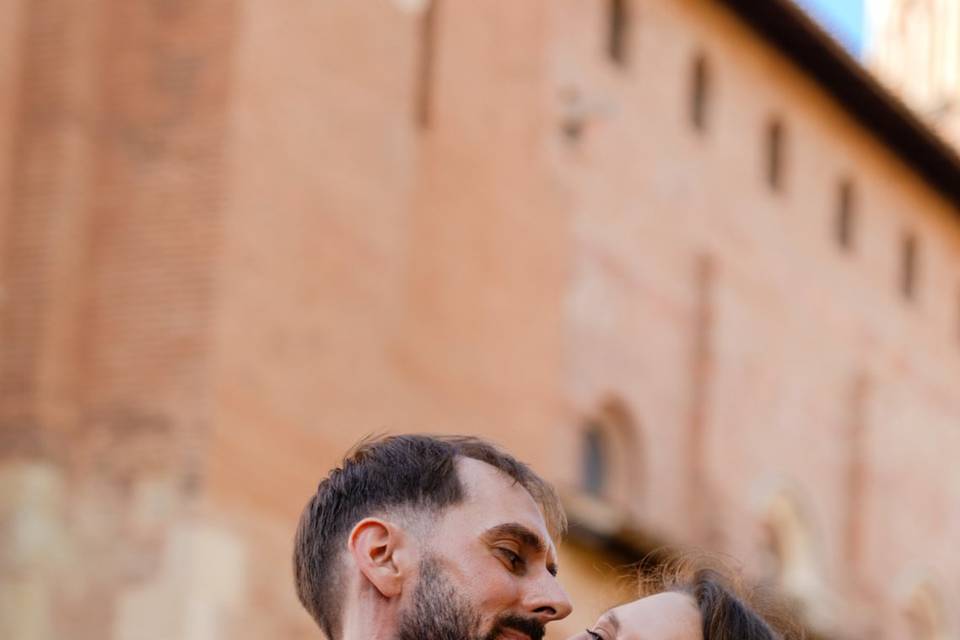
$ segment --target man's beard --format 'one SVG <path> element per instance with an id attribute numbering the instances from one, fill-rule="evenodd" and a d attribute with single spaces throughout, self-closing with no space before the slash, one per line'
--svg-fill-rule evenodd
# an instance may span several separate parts
<path id="1" fill-rule="evenodd" d="M 526 634 L 533 640 L 542 640 L 545 631 L 544 625 L 535 619 L 509 614 L 498 617 L 489 632 L 483 634 L 480 628 L 482 619 L 474 607 L 457 593 L 435 558 L 427 557 L 421 562 L 419 569 L 419 580 L 413 596 L 413 603 L 400 616 L 396 640 L 495 640 L 509 628 Z"/>

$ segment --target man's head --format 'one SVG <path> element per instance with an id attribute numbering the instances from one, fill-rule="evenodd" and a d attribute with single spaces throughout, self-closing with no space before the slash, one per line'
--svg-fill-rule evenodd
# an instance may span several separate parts
<path id="1" fill-rule="evenodd" d="M 547 622 L 567 616 L 571 605 L 556 581 L 556 543 L 566 527 L 565 518 L 553 489 L 522 463 L 478 438 L 407 435 L 364 441 L 320 485 L 303 512 L 295 540 L 294 567 L 298 597 L 328 637 L 336 639 L 367 622 L 377 629 L 378 637 L 400 640 L 429 637 L 435 640 L 482 640 L 528 636 L 537 640 Z"/>

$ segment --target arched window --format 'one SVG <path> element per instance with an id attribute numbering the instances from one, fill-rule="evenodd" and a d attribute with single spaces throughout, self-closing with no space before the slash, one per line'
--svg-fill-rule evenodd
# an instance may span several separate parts
<path id="1" fill-rule="evenodd" d="M 629 47 L 630 15 L 628 5 L 628 0 L 608 0 L 607 11 L 607 50 L 610 60 L 620 66 L 626 66 L 629 60 Z"/>
<path id="2" fill-rule="evenodd" d="M 631 413 L 620 400 L 614 398 L 603 403 L 598 410 L 585 421 L 581 434 L 581 458 L 580 481 L 581 488 L 585 493 L 615 505 L 629 508 L 642 502 L 643 484 L 641 475 L 644 465 L 640 434 Z"/>
<path id="3" fill-rule="evenodd" d="M 783 181 L 783 160 L 785 140 L 784 127 L 779 119 L 773 119 L 767 124 L 766 139 L 766 174 L 768 186 L 775 191 L 782 191 Z"/>
<path id="4" fill-rule="evenodd" d="M 709 69 L 706 57 L 703 53 L 698 53 L 693 61 L 690 111 L 691 121 L 695 130 L 700 131 L 705 131 L 707 127 L 708 103 L 710 95 L 710 78 Z"/>
<path id="5" fill-rule="evenodd" d="M 608 451 L 609 444 L 605 442 L 604 430 L 602 425 L 595 423 L 589 423 L 583 432 L 581 468 L 581 477 L 582 487 L 586 493 L 598 497 L 603 496 L 608 479 L 609 468 Z"/>

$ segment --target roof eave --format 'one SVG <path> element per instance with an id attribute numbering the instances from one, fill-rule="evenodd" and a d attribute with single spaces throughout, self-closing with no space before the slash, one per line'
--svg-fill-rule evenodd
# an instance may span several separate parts
<path id="1" fill-rule="evenodd" d="M 960 216 L 960 158 L 954 149 L 866 70 L 837 42 L 790 0 L 715 0 L 731 9 L 749 26 L 807 73 L 842 105 L 844 109 L 891 149 L 954 205 Z"/>

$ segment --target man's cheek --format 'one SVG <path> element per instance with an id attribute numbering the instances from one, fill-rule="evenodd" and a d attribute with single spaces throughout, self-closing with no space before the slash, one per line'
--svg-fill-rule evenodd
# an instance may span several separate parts
<path id="1" fill-rule="evenodd" d="M 485 580 L 477 580 L 476 584 L 484 591 L 480 596 L 485 613 L 491 614 L 494 618 L 507 611 L 514 611 L 520 594 L 517 578 L 504 571 L 494 572 Z"/>

